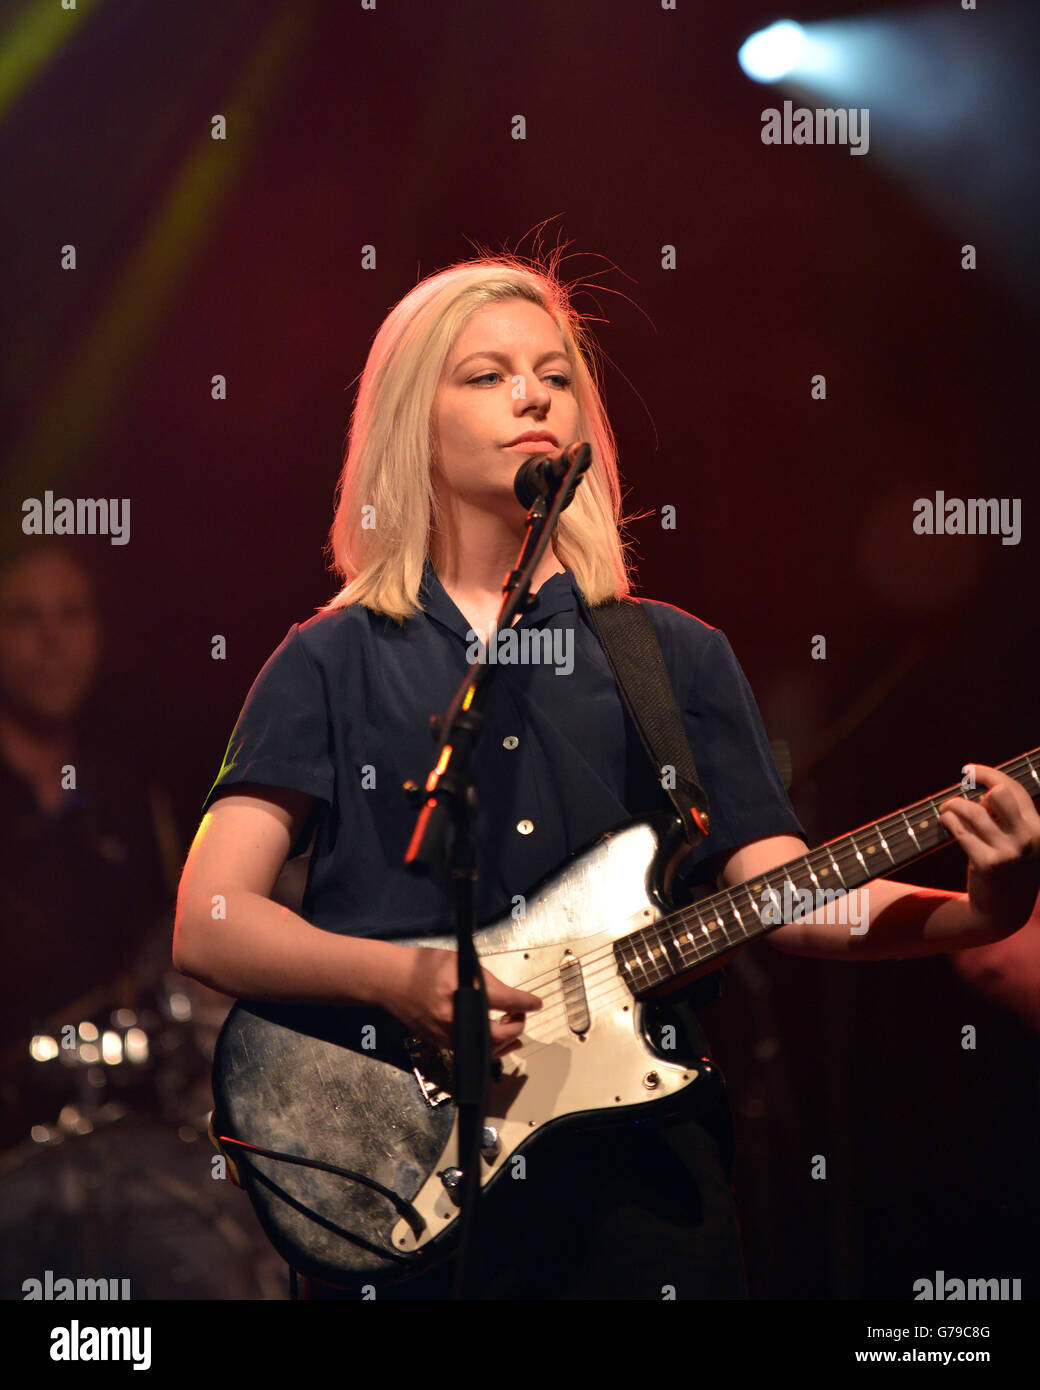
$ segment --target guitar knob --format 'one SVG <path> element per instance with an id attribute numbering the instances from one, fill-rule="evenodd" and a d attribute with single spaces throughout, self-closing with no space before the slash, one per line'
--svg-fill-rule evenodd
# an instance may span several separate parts
<path id="1" fill-rule="evenodd" d="M 486 1126 L 482 1128 L 481 1153 L 486 1160 L 491 1161 L 497 1157 L 502 1147 L 497 1129 L 491 1126 Z"/>
<path id="2" fill-rule="evenodd" d="M 463 1178 L 463 1174 L 462 1170 L 456 1167 L 450 1167 L 439 1173 L 443 1186 L 450 1192 L 455 1191 L 460 1185 Z"/>

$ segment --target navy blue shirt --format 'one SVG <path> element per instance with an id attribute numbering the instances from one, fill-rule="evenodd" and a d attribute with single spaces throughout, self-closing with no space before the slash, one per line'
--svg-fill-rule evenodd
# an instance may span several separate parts
<path id="1" fill-rule="evenodd" d="M 408 778 L 422 786 L 436 753 L 428 718 L 445 710 L 465 675 L 473 648 L 470 627 L 427 560 L 419 597 L 423 610 L 402 625 L 357 603 L 293 625 L 253 682 L 229 742 L 222 768 L 202 807 L 244 782 L 295 789 L 319 799 L 313 817 L 290 852 L 302 853 L 316 830 L 301 914 L 314 925 L 341 933 L 382 938 L 452 932 L 453 910 L 445 880 L 402 864 L 417 815 L 401 788 Z M 487 680 L 484 729 L 472 763 L 478 798 L 479 871 L 477 921 L 482 925 L 510 912 L 515 895 L 529 893 L 540 880 L 607 830 L 670 804 L 621 699 L 583 597 L 570 570 L 547 579 L 517 627 L 554 627 L 557 652 L 573 652 L 573 669 L 565 674 L 552 664 L 500 664 Z M 778 775 L 754 696 L 723 632 L 670 604 L 643 599 L 660 641 L 710 809 L 710 834 L 684 861 L 679 874 L 684 886 L 713 885 L 718 855 L 764 835 L 805 835 Z"/>

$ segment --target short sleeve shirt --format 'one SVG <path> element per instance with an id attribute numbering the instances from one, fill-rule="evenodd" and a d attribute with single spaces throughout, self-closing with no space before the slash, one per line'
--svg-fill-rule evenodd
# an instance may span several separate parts
<path id="1" fill-rule="evenodd" d="M 406 780 L 423 786 L 436 756 L 429 718 L 446 710 L 465 676 L 474 652 L 474 634 L 427 559 L 419 597 L 422 611 L 401 623 L 355 603 L 292 626 L 253 682 L 203 811 L 220 795 L 246 783 L 293 789 L 316 798 L 315 813 L 291 853 L 300 853 L 314 836 L 301 914 L 315 926 L 340 933 L 385 939 L 451 933 L 454 908 L 444 875 L 403 864 L 418 812 L 402 790 Z M 565 862 L 610 829 L 670 805 L 621 697 L 574 574 L 567 570 L 544 581 L 516 628 L 531 628 L 528 662 L 499 662 L 486 683 L 483 730 L 471 764 L 477 793 L 478 925 L 495 921 Z M 685 858 L 678 874 L 683 887 L 713 886 L 719 856 L 757 838 L 785 834 L 806 838 L 779 777 L 752 691 L 723 632 L 668 603 L 642 599 L 658 636 L 710 809 L 710 835 Z"/>

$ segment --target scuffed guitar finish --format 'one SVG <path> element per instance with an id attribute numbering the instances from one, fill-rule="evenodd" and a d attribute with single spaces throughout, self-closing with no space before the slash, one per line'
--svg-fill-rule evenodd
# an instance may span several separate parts
<path id="1" fill-rule="evenodd" d="M 294 1268 L 333 1283 L 390 1282 L 429 1267 L 452 1252 L 457 1207 L 440 1174 L 457 1163 L 454 1107 L 438 1091 L 451 1085 L 431 1046 L 411 1050 L 403 1025 L 380 1009 L 240 1004 L 231 1011 L 218 1042 L 213 1074 L 218 1132 L 265 1148 L 350 1168 L 384 1185 L 419 1209 L 421 1226 L 404 1216 L 391 1200 L 355 1180 L 231 1149 L 244 1184 L 271 1241 Z M 619 973 L 612 944 L 661 916 L 664 883 L 685 850 L 677 818 L 665 816 L 627 826 L 606 836 L 529 895 L 522 919 L 504 919 L 476 933 L 477 951 L 498 978 L 542 996 L 545 1007 L 529 1017 L 518 1049 L 505 1056 L 491 1087 L 486 1123 L 499 1133 L 499 1150 L 481 1163 L 489 1200 L 511 1157 L 547 1127 L 581 1115 L 584 1123 L 618 1121 L 649 1105 L 673 1103 L 709 1064 L 693 1067 L 652 1052 L 641 1030 L 641 1010 Z M 454 937 L 426 937 L 403 944 L 455 949 Z"/>
<path id="2" fill-rule="evenodd" d="M 497 1132 L 480 1174 L 491 1199 L 511 1157 L 551 1126 L 635 1118 L 648 1108 L 715 1102 L 717 1074 L 708 1059 L 681 1058 L 651 1044 L 639 1000 L 682 988 L 719 959 L 783 924 L 779 901 L 806 901 L 801 911 L 912 862 L 950 840 L 940 808 L 953 795 L 978 802 L 987 788 L 955 785 L 741 883 L 673 911 L 668 895 L 675 870 L 687 851 L 678 817 L 656 816 L 619 828 L 573 859 L 529 896 L 523 918 L 498 922 L 476 933 L 477 951 L 500 980 L 539 995 L 544 1008 L 528 1016 L 518 1050 L 505 1054 L 490 1088 L 487 1124 Z M 416 1066 L 400 1023 L 376 1010 L 290 1010 L 236 1004 L 218 1041 L 213 1074 L 220 1134 L 348 1167 L 391 1188 L 396 1201 L 351 1180 L 257 1157 L 241 1160 L 243 1181 L 269 1236 L 291 1265 L 332 1282 L 360 1283 L 399 1278 L 450 1253 L 457 1218 L 451 1191 L 440 1176 L 455 1163 L 454 1110 L 433 1049 L 425 1046 Z M 1040 793 L 1040 747 L 999 766 L 1035 799 Z M 453 948 L 454 939 L 426 938 L 407 944 Z"/>

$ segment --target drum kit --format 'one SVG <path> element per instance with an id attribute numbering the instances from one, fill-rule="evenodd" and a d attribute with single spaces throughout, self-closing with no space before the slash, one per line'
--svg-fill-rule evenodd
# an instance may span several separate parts
<path id="1" fill-rule="evenodd" d="M 211 1108 L 210 1065 L 216 1037 L 232 1001 L 178 974 L 158 959 L 132 980 L 126 977 L 69 1006 L 1 1060 L 0 1083 L 4 1102 L 0 1157 L 0 1299 L 23 1299 L 36 1281 L 65 1278 L 118 1280 L 132 1299 L 283 1299 L 289 1296 L 288 1271 L 264 1237 L 243 1194 L 230 1191 L 224 1164 L 206 1137 Z"/>

